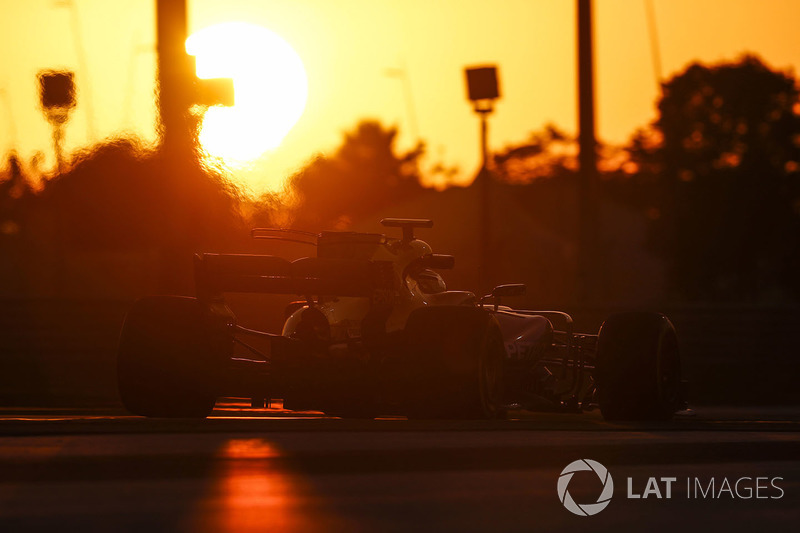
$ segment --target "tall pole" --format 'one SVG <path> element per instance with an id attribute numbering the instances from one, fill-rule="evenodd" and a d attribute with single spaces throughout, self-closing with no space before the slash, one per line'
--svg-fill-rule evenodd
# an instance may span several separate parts
<path id="1" fill-rule="evenodd" d="M 64 174 L 66 169 L 64 161 L 62 141 L 63 143 L 63 122 L 53 123 L 52 134 L 57 169 L 59 174 Z"/>
<path id="2" fill-rule="evenodd" d="M 597 177 L 594 100 L 592 17 L 591 8 L 591 0 L 577 0 L 578 22 L 578 83 L 579 105 L 579 163 L 580 167 L 579 188 L 579 249 L 578 272 L 579 299 L 585 302 L 596 298 L 596 288 L 594 273 L 598 267 L 597 224 L 597 206 L 596 187 Z"/>
<path id="3" fill-rule="evenodd" d="M 191 63 L 185 49 L 185 41 L 187 37 L 187 11 L 186 0 L 156 0 L 156 9 L 159 99 L 158 104 L 160 122 L 159 129 L 163 150 L 168 159 L 172 156 L 181 157 L 190 154 L 193 146 L 192 131 L 188 116 L 188 111 L 192 101 L 191 82 L 194 74 L 191 70 Z"/>
<path id="4" fill-rule="evenodd" d="M 487 116 L 488 112 L 480 112 L 481 126 L 481 172 L 485 172 L 487 170 L 488 156 L 488 150 L 487 146 L 488 140 L 488 123 Z"/>
<path id="5" fill-rule="evenodd" d="M 161 164 L 163 173 L 162 186 L 167 197 L 177 197 L 184 192 L 180 189 L 186 182 L 178 177 L 186 175 L 195 159 L 193 133 L 189 118 L 189 108 L 192 102 L 191 83 L 193 75 L 189 58 L 185 50 L 185 41 L 187 37 L 187 11 L 186 0 L 156 0 L 156 28 L 158 63 L 158 97 L 160 150 Z M 179 223 L 176 227 L 165 228 L 160 257 L 159 290 L 166 293 L 182 293 L 189 294 L 190 288 L 186 283 L 185 265 L 190 261 L 193 243 L 186 235 L 188 229 Z"/>
<path id="6" fill-rule="evenodd" d="M 481 167 L 478 175 L 480 200 L 480 252 L 479 275 L 479 288 L 484 295 L 491 289 L 490 285 L 492 276 L 491 271 L 492 258 L 490 257 L 491 225 L 490 211 L 491 207 L 490 191 L 490 177 L 488 167 L 488 118 L 489 110 L 479 111 L 481 126 Z"/>
<path id="7" fill-rule="evenodd" d="M 645 0 L 645 6 L 649 36 L 650 40 L 651 52 L 657 89 L 660 91 L 663 78 L 662 73 L 661 56 L 657 28 L 655 12 L 652 0 Z"/>

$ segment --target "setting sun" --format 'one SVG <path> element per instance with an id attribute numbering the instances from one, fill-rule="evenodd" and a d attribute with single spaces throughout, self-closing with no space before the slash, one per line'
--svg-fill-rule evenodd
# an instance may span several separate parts
<path id="1" fill-rule="evenodd" d="M 225 23 L 208 27 L 193 34 L 186 41 L 186 51 L 196 57 L 197 76 L 201 78 L 214 78 L 225 77 L 234 79 L 235 105 L 229 108 L 211 106 L 204 115 L 199 138 L 203 148 L 212 156 L 222 158 L 227 165 L 236 167 L 248 164 L 269 150 L 277 147 L 303 113 L 308 91 L 306 74 L 301 59 L 288 43 L 276 34 L 263 27 L 246 23 Z"/>

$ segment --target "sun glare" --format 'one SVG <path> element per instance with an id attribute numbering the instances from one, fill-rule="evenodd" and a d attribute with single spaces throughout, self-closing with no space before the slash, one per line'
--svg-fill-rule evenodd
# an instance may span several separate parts
<path id="1" fill-rule="evenodd" d="M 301 59 L 286 41 L 266 28 L 252 24 L 235 22 L 215 25 L 196 32 L 186 40 L 186 51 L 196 57 L 196 69 L 198 78 L 233 78 L 236 105 L 232 107 L 211 107 L 205 112 L 199 136 L 202 148 L 212 156 L 222 158 L 227 165 L 236 168 L 252 162 L 269 150 L 277 147 L 303 113 L 308 93 L 306 74 Z"/>

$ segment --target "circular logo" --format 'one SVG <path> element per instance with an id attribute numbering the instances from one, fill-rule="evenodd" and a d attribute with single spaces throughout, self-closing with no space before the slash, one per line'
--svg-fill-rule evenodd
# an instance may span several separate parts
<path id="1" fill-rule="evenodd" d="M 606 467 L 596 461 L 589 459 L 580 459 L 571 463 L 562 471 L 558 480 L 557 488 L 560 501 L 566 509 L 575 514 L 581 516 L 592 516 L 602 511 L 609 503 L 613 494 L 613 481 L 611 476 Z M 575 472 L 592 470 L 598 477 L 603 485 L 603 489 L 596 502 L 584 504 L 579 504 L 574 501 L 568 490 L 568 486 Z"/>

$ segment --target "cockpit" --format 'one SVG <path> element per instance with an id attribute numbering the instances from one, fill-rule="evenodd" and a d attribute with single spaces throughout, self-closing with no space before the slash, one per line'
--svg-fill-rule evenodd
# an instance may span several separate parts
<path id="1" fill-rule="evenodd" d="M 409 285 L 415 284 L 419 291 L 425 294 L 436 294 L 445 292 L 447 289 L 443 277 L 432 269 L 424 268 L 414 272 L 410 273 L 408 277 Z"/>

